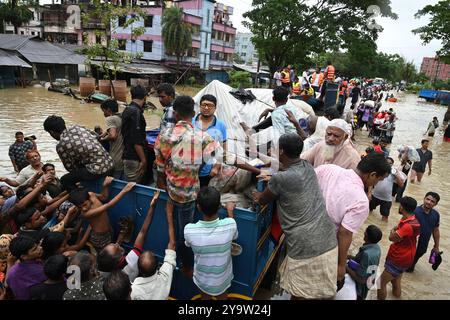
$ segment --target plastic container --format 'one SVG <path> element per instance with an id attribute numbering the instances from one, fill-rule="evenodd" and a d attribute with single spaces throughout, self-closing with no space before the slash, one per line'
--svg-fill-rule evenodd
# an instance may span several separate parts
<path id="1" fill-rule="evenodd" d="M 349 259 L 347 264 L 349 268 L 355 271 L 358 270 L 359 266 L 360 267 L 359 263 L 358 263 L 355 261 L 351 259 Z"/>

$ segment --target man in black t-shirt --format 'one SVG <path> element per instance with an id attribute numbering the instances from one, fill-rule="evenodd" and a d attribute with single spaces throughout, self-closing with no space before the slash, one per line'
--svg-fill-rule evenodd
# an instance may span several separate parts
<path id="1" fill-rule="evenodd" d="M 127 181 L 132 182 L 142 183 L 145 174 L 147 169 L 146 132 L 146 123 L 143 111 L 146 102 L 147 92 L 144 88 L 139 85 L 132 88 L 130 92 L 131 92 L 132 101 L 122 114 L 122 131 L 124 147 L 123 157 L 124 173 Z"/>
<path id="2" fill-rule="evenodd" d="M 416 175 L 417 177 L 417 181 L 421 183 L 421 181 L 426 169 L 426 165 L 428 164 L 429 172 L 428 170 L 428 175 L 431 175 L 432 171 L 432 160 L 433 156 L 431 151 L 429 149 L 428 151 L 429 141 L 425 139 L 421 141 L 421 148 L 417 149 L 417 151 L 420 157 L 420 161 L 416 162 L 414 162 L 412 169 L 411 180 L 410 178 L 411 184 L 415 182 Z"/>

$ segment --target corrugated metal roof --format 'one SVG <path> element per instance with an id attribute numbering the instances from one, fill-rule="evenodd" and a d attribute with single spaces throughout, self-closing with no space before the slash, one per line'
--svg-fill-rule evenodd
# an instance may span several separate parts
<path id="1" fill-rule="evenodd" d="M 13 50 L 17 51 L 27 60 L 32 63 L 61 64 L 83 64 L 85 60 L 85 57 L 81 55 L 75 54 L 67 50 L 52 44 L 52 43 L 37 38 L 20 36 L 21 35 L 0 34 L 0 49 Z"/>
<path id="2" fill-rule="evenodd" d="M 170 74 L 171 72 L 165 66 L 161 65 L 153 64 L 139 63 L 135 63 L 125 64 L 123 63 L 119 65 L 118 70 L 120 72 L 138 74 L 142 75 L 163 74 Z M 101 65 L 101 61 L 92 61 L 91 63 L 95 65 Z M 109 69 L 113 69 L 112 63 L 108 63 Z"/>
<path id="3" fill-rule="evenodd" d="M 0 34 L 0 49 L 9 50 L 17 50 L 23 46 L 28 40 L 33 37 L 27 36 L 13 34 Z"/>
<path id="4" fill-rule="evenodd" d="M 4 66 L 19 67 L 31 68 L 31 66 L 21 59 L 12 53 L 5 51 L 0 49 L 0 66 Z"/>

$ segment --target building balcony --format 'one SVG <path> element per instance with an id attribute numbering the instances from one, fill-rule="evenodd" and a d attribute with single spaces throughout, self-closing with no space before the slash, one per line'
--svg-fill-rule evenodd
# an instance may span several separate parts
<path id="1" fill-rule="evenodd" d="M 226 61 L 216 60 L 211 59 L 210 62 L 210 67 L 213 68 L 220 68 L 229 69 L 233 67 L 233 62 Z"/>

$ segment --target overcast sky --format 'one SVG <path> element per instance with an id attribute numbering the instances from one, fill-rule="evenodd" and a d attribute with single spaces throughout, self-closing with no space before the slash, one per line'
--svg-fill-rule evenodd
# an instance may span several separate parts
<path id="1" fill-rule="evenodd" d="M 420 9 L 429 4 L 435 4 L 439 0 L 391 0 L 391 6 L 394 12 L 398 14 L 398 19 L 394 20 L 385 18 L 377 18 L 377 23 L 381 25 L 384 29 L 377 41 L 378 50 L 387 53 L 397 53 L 404 56 L 409 61 L 413 60 L 418 68 L 424 56 L 434 56 L 436 51 L 440 48 L 440 42 L 435 40 L 424 47 L 418 35 L 414 35 L 411 30 L 421 26 L 426 25 L 429 20 L 426 16 L 416 20 L 413 15 Z M 218 0 L 225 4 L 234 7 L 234 13 L 232 17 L 233 24 L 238 30 L 238 32 L 249 32 L 246 28 L 241 25 L 243 13 L 251 9 L 252 0 Z"/>

